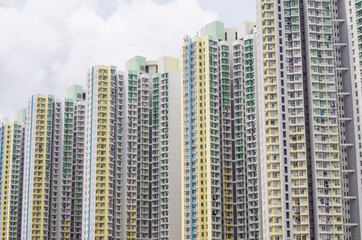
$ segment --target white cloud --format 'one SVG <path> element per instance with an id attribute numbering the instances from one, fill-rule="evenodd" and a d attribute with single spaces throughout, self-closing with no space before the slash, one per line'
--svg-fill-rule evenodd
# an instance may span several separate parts
<path id="1" fill-rule="evenodd" d="M 42 93 L 54 94 L 57 98 L 62 98 L 67 87 L 73 84 L 79 84 L 84 85 L 87 68 L 95 64 L 113 64 L 123 70 L 127 60 L 135 55 L 142 55 L 151 60 L 163 55 L 179 56 L 183 36 L 187 34 L 194 35 L 202 25 L 216 19 L 216 12 L 203 10 L 196 0 L 174 0 L 163 4 L 148 0 L 135 0 L 131 1 L 119 0 L 94 0 L 90 1 L 82 0 L 38 0 L 16 1 L 0 0 L 0 120 L 6 116 L 12 116 L 15 111 L 26 106 L 28 98 L 33 94 Z"/>

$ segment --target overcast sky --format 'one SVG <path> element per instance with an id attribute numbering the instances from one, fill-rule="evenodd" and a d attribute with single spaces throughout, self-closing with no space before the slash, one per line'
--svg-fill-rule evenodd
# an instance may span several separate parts
<path id="1" fill-rule="evenodd" d="M 214 20 L 219 20 L 225 23 L 225 27 L 231 27 L 243 20 L 250 20 L 255 21 L 255 0 L 0 0 L 0 120 L 6 117 L 13 118 L 17 110 L 26 107 L 28 99 L 31 95 L 39 93 L 52 94 L 59 98 L 63 98 L 67 87 L 76 84 L 85 85 L 85 79 L 87 68 L 95 64 L 112 64 L 124 70 L 125 62 L 130 58 L 136 55 L 141 55 L 149 59 L 155 59 L 160 56 L 166 55 L 179 57 L 183 37 L 187 34 L 193 36 L 205 24 Z"/>

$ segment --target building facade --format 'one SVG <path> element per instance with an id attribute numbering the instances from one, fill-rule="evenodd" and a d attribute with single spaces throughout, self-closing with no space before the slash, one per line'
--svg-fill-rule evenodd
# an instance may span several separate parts
<path id="1" fill-rule="evenodd" d="M 258 167 L 256 128 L 255 70 L 254 24 L 249 22 L 242 23 L 236 28 L 224 28 L 223 23 L 217 21 L 207 25 L 201 30 L 202 36 L 197 36 L 193 38 L 185 37 L 182 49 L 182 69 L 183 99 L 182 103 L 183 155 L 183 223 L 184 239 L 254 239 L 260 236 L 259 206 Z"/>
<path id="2" fill-rule="evenodd" d="M 232 70 L 233 80 L 233 117 L 235 153 L 236 166 L 239 166 L 236 172 L 238 179 L 244 178 L 244 181 L 235 183 L 240 190 L 235 194 L 240 197 L 236 201 L 236 206 L 242 202 L 245 204 L 245 234 L 244 238 L 249 239 L 259 239 L 261 235 L 260 206 L 261 208 L 260 166 L 258 133 L 259 133 L 258 123 L 259 115 L 257 92 L 257 76 L 256 45 L 256 33 L 254 28 L 252 31 L 242 34 L 242 39 L 233 42 L 232 49 L 233 66 Z M 241 23 L 245 29 L 250 30 L 250 22 Z"/>
<path id="3" fill-rule="evenodd" d="M 23 185 L 22 223 L 21 239 L 48 239 L 56 235 L 57 211 L 60 203 L 57 201 L 59 181 L 59 173 L 58 169 L 61 155 L 60 141 L 61 117 L 61 105 L 59 101 L 56 101 L 52 95 L 33 95 L 29 101 L 27 111 L 24 152 Z"/>
<path id="4" fill-rule="evenodd" d="M 181 170 L 181 108 L 180 104 L 181 100 L 181 89 L 179 63 L 178 59 L 171 57 L 162 57 L 155 61 L 150 61 L 146 62 L 146 69 L 148 69 L 150 84 L 150 114 L 149 118 L 150 124 L 150 141 L 151 151 L 149 157 L 150 191 L 150 198 L 149 209 L 150 207 L 149 221 L 151 233 L 148 239 L 181 239 Z"/>
<path id="5" fill-rule="evenodd" d="M 95 66 L 89 71 L 87 89 L 85 136 L 85 158 L 90 162 L 85 162 L 84 166 L 82 239 L 102 239 L 106 238 L 123 239 L 179 239 L 181 235 L 181 224 L 180 195 L 180 168 L 181 164 L 179 147 L 180 143 L 180 120 L 179 97 L 180 88 L 178 80 L 179 76 L 179 63 L 177 59 L 169 57 L 162 57 L 155 61 L 146 61 L 145 57 L 137 56 L 129 60 L 125 73 L 118 71 L 112 66 Z"/>
<path id="6" fill-rule="evenodd" d="M 262 178 L 263 198 L 268 199 L 262 204 L 263 218 L 263 238 L 272 239 L 292 238 L 297 239 L 359 239 L 360 235 L 354 229 L 358 228 L 351 216 L 349 208 L 353 205 L 357 211 L 356 186 L 351 187 L 351 177 L 356 182 L 353 168 L 356 164 L 356 156 L 355 130 L 357 122 L 351 120 L 355 118 L 354 99 L 354 83 L 352 79 L 348 38 L 348 27 L 345 23 L 347 1 L 257 1 L 258 55 L 261 68 L 258 75 L 259 86 L 258 92 L 262 111 L 260 124 L 261 160 L 262 170 L 265 174 Z"/>
<path id="7" fill-rule="evenodd" d="M 124 148 L 124 159 L 128 159 L 126 169 L 127 173 L 123 175 L 123 183 L 129 176 L 136 177 L 135 171 L 140 173 L 136 179 L 137 186 L 127 186 L 127 192 L 123 193 L 129 198 L 137 196 L 136 206 L 137 210 L 136 216 L 133 221 L 131 208 L 124 203 L 123 207 L 127 221 L 122 222 L 122 226 L 129 227 L 128 218 L 135 223 L 136 239 L 180 239 L 181 229 L 181 209 L 176 207 L 180 205 L 180 168 L 181 164 L 179 147 L 180 143 L 180 107 L 179 60 L 171 57 L 162 57 L 154 61 L 146 61 L 145 57 L 137 56 L 129 60 L 125 76 L 125 85 L 127 90 L 125 94 L 125 115 L 124 136 L 126 146 Z M 137 165 L 133 164 L 135 157 Z"/>
<path id="8" fill-rule="evenodd" d="M 56 99 L 51 95 L 35 95 L 30 98 L 27 111 L 25 128 L 24 155 L 21 166 L 23 182 L 22 187 L 22 202 L 21 231 L 18 229 L 22 239 L 74 239 L 73 236 L 80 237 L 80 223 L 81 211 L 78 206 L 82 204 L 82 187 L 83 171 L 78 170 L 83 163 L 83 148 L 84 118 L 85 114 L 84 109 L 83 93 L 81 90 L 81 99 L 69 97 L 62 101 Z M 24 115 L 19 115 L 19 119 L 24 119 Z"/>
<path id="9" fill-rule="evenodd" d="M 120 238 L 121 204 L 121 159 L 119 155 L 122 147 L 121 128 L 122 105 L 121 104 L 122 82 L 118 75 L 114 66 L 106 66 L 101 65 L 92 67 L 88 72 L 86 92 L 86 102 L 84 163 L 83 168 L 83 195 L 82 218 L 82 239 L 99 239 Z"/>
<path id="10" fill-rule="evenodd" d="M 4 124 L 0 134 L 3 149 L 1 159 L 2 165 L 1 197 L 1 206 L 0 237 L 6 239 L 20 239 L 21 219 L 22 207 L 22 183 L 23 175 L 22 168 L 24 156 L 24 122 L 12 121 L 14 122 L 7 122 Z"/>
<path id="11" fill-rule="evenodd" d="M 72 171 L 71 186 L 71 196 L 70 219 L 70 239 L 81 239 L 82 227 L 82 216 L 83 194 L 83 166 L 84 162 L 85 118 L 85 93 L 83 87 L 75 85 L 68 89 L 68 99 L 72 99 L 74 104 L 73 111 L 72 151 L 71 154 L 72 160 L 71 167 Z M 70 137 L 69 133 L 70 129 L 67 136 Z"/>
<path id="12" fill-rule="evenodd" d="M 80 239 L 81 233 L 82 199 L 83 179 L 84 143 L 85 99 L 85 94 L 82 87 L 77 85 L 74 85 L 68 89 L 67 96 L 62 102 L 62 106 L 63 110 L 62 115 L 62 151 L 63 149 L 62 160 L 59 167 L 61 187 L 61 191 L 59 195 L 58 202 L 60 202 L 59 212 L 57 214 L 60 218 L 57 230 L 57 238 L 64 239 Z"/>
<path id="13" fill-rule="evenodd" d="M 362 167 L 362 157 L 361 126 L 360 124 L 362 111 L 360 103 L 362 100 L 362 94 L 361 67 L 362 61 L 361 54 L 362 40 L 360 36 L 362 29 L 361 21 L 362 1 L 356 0 L 345 1 L 345 6 L 346 14 L 341 20 L 340 24 L 348 24 L 348 31 L 344 33 L 344 43 L 342 46 L 343 55 L 347 53 L 350 57 L 351 64 L 350 68 L 351 72 L 351 86 L 352 90 L 345 98 L 354 109 L 348 108 L 349 110 L 354 112 L 353 118 L 347 113 L 345 118 L 349 127 L 354 130 L 354 134 L 349 132 L 350 142 L 354 142 L 354 147 L 346 150 L 351 152 L 355 150 L 355 157 L 351 158 L 347 158 L 344 167 L 344 176 L 346 180 L 344 187 L 348 188 L 348 193 L 345 205 L 350 207 L 344 211 L 349 218 L 346 222 L 350 235 L 349 234 L 350 239 L 355 239 L 362 238 L 362 230 L 361 226 L 362 222 L 361 215 L 362 217 Z M 349 36 L 351 37 L 346 39 L 345 36 Z"/>

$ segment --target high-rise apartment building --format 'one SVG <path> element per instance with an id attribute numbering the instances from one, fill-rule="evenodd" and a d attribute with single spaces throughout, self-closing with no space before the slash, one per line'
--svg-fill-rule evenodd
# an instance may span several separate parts
<path id="1" fill-rule="evenodd" d="M 120 156 L 122 148 L 121 128 L 123 107 L 122 102 L 122 76 L 117 73 L 115 66 L 107 66 L 99 65 L 91 68 L 88 72 L 86 95 L 85 142 L 83 172 L 83 195 L 82 218 L 82 239 L 99 239 L 120 238 L 121 230 L 121 168 L 122 159 Z"/>
<path id="2" fill-rule="evenodd" d="M 260 209 L 261 194 L 260 177 L 260 166 L 258 134 L 259 128 L 257 128 L 259 118 L 258 113 L 257 86 L 256 78 L 257 74 L 256 47 L 256 34 L 255 29 L 252 29 L 249 22 L 245 22 L 239 25 L 239 39 L 233 42 L 232 49 L 232 62 L 233 90 L 232 94 L 233 104 L 233 109 L 232 114 L 233 118 L 235 158 L 237 168 L 235 185 L 238 187 L 236 195 L 240 197 L 236 201 L 236 205 L 242 198 L 245 203 L 245 234 L 238 236 L 248 239 L 260 239 L 261 234 Z M 238 227 L 242 224 L 236 223 Z M 243 177 L 244 181 L 240 181 Z"/>
<path id="3" fill-rule="evenodd" d="M 83 92 L 80 87 L 76 86 L 70 89 L 80 94 L 79 98 L 70 94 L 64 101 L 57 100 L 51 95 L 33 95 L 29 102 L 27 111 L 25 131 L 24 156 L 22 168 L 23 172 L 22 205 L 22 218 L 21 239 L 73 239 L 73 235 L 79 238 L 81 226 L 82 186 L 82 179 L 83 171 L 77 168 L 82 168 L 83 153 L 84 111 Z M 24 114 L 19 114 L 18 118 L 25 119 Z"/>
<path id="4" fill-rule="evenodd" d="M 73 115 L 73 118 L 69 118 L 69 122 L 73 121 L 72 142 L 72 152 L 69 152 L 72 160 L 71 165 L 72 173 L 71 184 L 71 196 L 70 219 L 70 239 L 81 239 L 82 225 L 82 217 L 83 195 L 83 179 L 84 149 L 85 127 L 85 93 L 82 86 L 74 85 L 68 89 L 67 97 L 68 101 L 72 98 L 71 102 L 73 102 L 73 113 L 68 113 L 70 116 Z M 68 130 L 68 138 L 70 138 L 70 134 L 71 130 Z"/>
<path id="5" fill-rule="evenodd" d="M 24 155 L 23 147 L 24 145 L 24 122 L 12 121 L 14 122 L 7 122 L 3 124 L 0 130 L 1 154 L 2 169 L 1 194 L 1 204 L 0 235 L 2 239 L 20 239 L 21 220 L 22 204 L 22 182 L 23 174 L 22 170 Z"/>
<path id="6" fill-rule="evenodd" d="M 83 209 L 83 216 L 82 239 L 102 239 L 106 238 L 125 239 L 179 239 L 181 235 L 180 207 L 180 147 L 180 103 L 179 64 L 178 60 L 170 57 L 163 57 L 155 61 L 146 61 L 145 57 L 137 56 L 128 61 L 126 72 L 118 72 L 114 66 L 93 66 L 88 75 L 87 90 L 85 149 L 85 158 L 88 162 L 84 162 Z"/>
<path id="7" fill-rule="evenodd" d="M 215 26 L 210 26 L 207 30 L 216 28 L 215 34 L 192 38 L 186 37 L 181 52 L 181 72 L 183 87 L 183 114 L 182 118 L 183 140 L 183 164 L 182 168 L 183 174 L 183 239 L 232 239 L 232 197 L 231 142 L 231 92 L 230 79 L 229 44 L 224 39 L 224 32 L 222 28 L 222 23 L 215 22 Z M 223 80 L 221 82 L 221 61 L 224 67 Z M 226 131 L 222 136 L 220 130 Z M 223 147 L 225 157 L 221 152 Z M 221 137 L 226 140 L 221 141 Z"/>
<path id="8" fill-rule="evenodd" d="M 59 168 L 62 151 L 61 146 L 61 103 L 54 99 L 53 95 L 42 95 L 38 94 L 31 97 L 28 104 L 26 122 L 24 153 L 23 178 L 23 193 L 22 218 L 21 239 L 48 239 L 56 237 L 59 202 L 57 201 L 60 190 L 59 173 Z"/>
<path id="9" fill-rule="evenodd" d="M 124 239 L 149 239 L 149 217 L 148 212 L 149 206 L 149 196 L 150 192 L 149 185 L 150 178 L 148 172 L 149 168 L 150 140 L 149 130 L 150 102 L 150 80 L 148 76 L 144 76 L 146 73 L 146 65 L 145 58 L 137 56 L 129 60 L 127 69 L 125 75 L 125 96 L 124 103 L 125 111 L 124 140 L 125 138 L 123 157 L 125 159 L 123 171 L 124 193 L 123 191 L 124 198 L 128 199 L 122 208 L 125 218 L 123 218 L 122 225 L 125 231 L 122 231 Z"/>
<path id="10" fill-rule="evenodd" d="M 355 124 L 351 120 L 355 118 L 354 101 L 354 82 L 352 78 L 346 20 L 345 1 L 285 1 L 263 0 L 257 2 L 257 23 L 259 35 L 257 49 L 260 69 L 258 78 L 259 86 L 258 91 L 262 113 L 260 121 L 260 147 L 262 172 L 265 173 L 261 179 L 263 202 L 262 206 L 263 238 L 272 239 L 351 239 L 359 239 L 361 234 L 354 230 L 359 227 L 353 222 L 353 209 L 348 210 L 356 200 L 356 186 L 351 186 L 356 181 L 354 168 L 356 164 Z M 348 182 L 353 177 L 354 182 Z"/>
<path id="11" fill-rule="evenodd" d="M 179 63 L 178 59 L 170 57 L 162 57 L 155 61 L 145 61 L 144 58 L 136 57 L 138 64 L 129 62 L 128 70 L 139 71 L 139 84 L 145 85 L 148 81 L 149 92 L 144 94 L 149 95 L 149 103 L 146 102 L 142 103 L 141 112 L 144 112 L 145 106 L 149 106 L 149 116 L 144 120 L 149 122 L 149 143 L 150 151 L 147 159 L 148 163 L 149 183 L 149 211 L 148 216 L 149 234 L 148 239 L 181 239 L 181 168 L 181 89 Z M 141 71 L 144 65 L 145 71 Z M 144 89 L 144 87 L 139 87 L 139 89 Z"/>
<path id="12" fill-rule="evenodd" d="M 233 239 L 258 238 L 260 233 L 258 208 L 260 200 L 258 190 L 258 170 L 256 128 L 255 72 L 254 24 L 247 22 L 241 24 L 236 28 L 224 28 L 223 23 L 216 21 L 205 26 L 201 31 L 202 35 L 191 38 L 185 37 L 182 49 L 182 69 L 183 99 L 182 103 L 183 155 L 183 223 L 184 239 Z"/>
<path id="13" fill-rule="evenodd" d="M 82 87 L 77 85 L 74 85 L 68 89 L 67 96 L 62 103 L 62 138 L 62 161 L 59 166 L 60 176 L 59 181 L 61 184 L 61 190 L 58 196 L 58 201 L 60 205 L 58 214 L 60 219 L 59 220 L 57 228 L 57 238 L 64 239 L 80 239 L 81 233 L 82 199 L 83 178 L 84 140 L 85 103 L 85 94 Z"/>
<path id="14" fill-rule="evenodd" d="M 362 1 L 358 0 L 352 0 L 350 1 L 345 1 L 346 14 L 345 18 L 341 18 L 340 24 L 348 24 L 349 28 L 349 32 L 345 32 L 343 37 L 350 36 L 349 41 L 344 43 L 342 50 L 349 51 L 349 55 L 352 63 L 350 67 L 351 75 L 351 89 L 354 89 L 347 96 L 349 99 L 349 110 L 354 112 L 353 117 L 346 118 L 347 122 L 353 130 L 348 135 L 353 139 L 349 142 L 354 142 L 354 147 L 349 149 L 349 151 L 355 151 L 355 157 L 346 159 L 344 178 L 347 179 L 345 187 L 348 189 L 350 197 L 346 199 L 345 205 L 350 207 L 344 213 L 349 216 L 349 221 L 345 221 L 349 228 L 350 236 L 353 239 L 362 238 L 362 229 L 361 227 L 362 221 L 362 156 L 361 125 L 362 109 L 361 109 L 362 93 L 361 68 L 362 64 L 362 40 L 360 35 L 362 30 L 362 24 L 361 20 L 362 14 Z"/>

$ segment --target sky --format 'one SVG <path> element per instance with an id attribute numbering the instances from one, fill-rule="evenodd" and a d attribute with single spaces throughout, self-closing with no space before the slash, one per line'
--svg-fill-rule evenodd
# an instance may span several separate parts
<path id="1" fill-rule="evenodd" d="M 7 117 L 11 120 L 15 117 L 15 112 L 22 108 L 26 108 L 29 97 L 34 94 L 51 94 L 60 99 L 64 98 L 67 87 L 77 84 L 85 86 L 87 69 L 96 64 L 115 65 L 120 70 L 124 70 L 126 61 L 133 56 L 140 55 L 144 56 L 148 59 L 156 59 L 163 55 L 180 57 L 180 49 L 183 37 L 187 35 L 194 36 L 202 26 L 215 20 L 223 21 L 226 27 L 236 26 L 238 22 L 245 20 L 255 21 L 255 0 L 0 0 L 0 121 Z"/>

